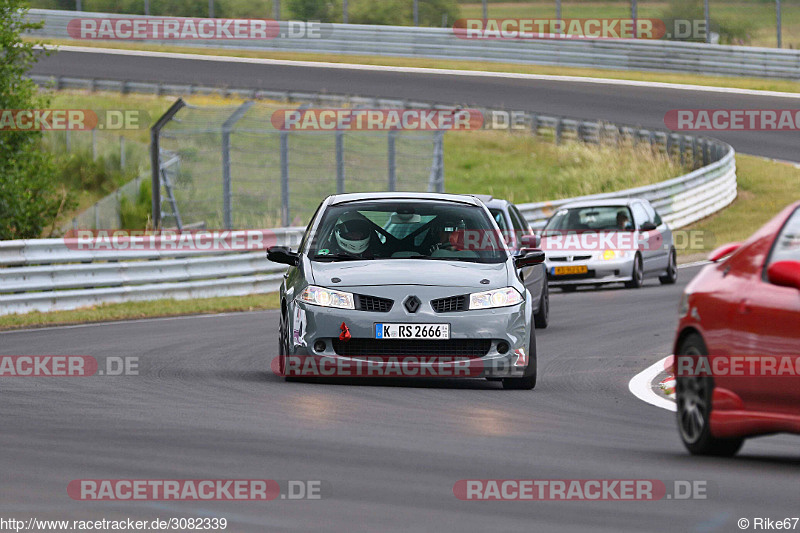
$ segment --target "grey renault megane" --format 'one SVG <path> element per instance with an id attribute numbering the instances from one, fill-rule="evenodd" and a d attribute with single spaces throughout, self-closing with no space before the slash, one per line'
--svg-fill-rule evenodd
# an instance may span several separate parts
<path id="1" fill-rule="evenodd" d="M 290 265 L 280 289 L 279 373 L 291 377 L 298 361 L 314 358 L 315 369 L 329 369 L 314 375 L 404 376 L 431 375 L 453 377 L 479 377 L 501 381 L 506 389 L 534 389 L 537 373 L 532 298 L 520 277 L 520 269 L 543 263 L 545 254 L 539 249 L 525 249 L 516 257 L 509 252 L 499 229 L 485 205 L 474 196 L 425 193 L 365 193 L 332 195 L 323 201 L 312 218 L 297 252 L 284 247 L 271 247 L 266 254 L 271 261 Z M 402 370 L 397 374 L 381 373 L 393 365 Z M 447 373 L 442 370 L 455 367 L 469 371 Z"/>

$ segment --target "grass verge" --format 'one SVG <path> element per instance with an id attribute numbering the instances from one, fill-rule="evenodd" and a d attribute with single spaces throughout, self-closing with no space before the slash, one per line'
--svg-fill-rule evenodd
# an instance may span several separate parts
<path id="1" fill-rule="evenodd" d="M 65 311 L 58 311 L 46 313 L 36 312 L 0 316 L 0 330 L 4 330 L 95 322 L 102 322 L 160 317 L 250 311 L 279 308 L 278 293 L 269 293 L 236 297 L 205 298 L 201 299 L 183 300 L 166 299 L 160 300 L 106 304 L 94 307 Z"/>
<path id="2" fill-rule="evenodd" d="M 94 42 L 57 39 L 30 39 L 53 45 L 65 45 L 104 48 L 110 48 L 208 55 L 338 63 L 351 63 L 369 65 L 465 70 L 530 74 L 587 77 L 720 87 L 795 93 L 800 92 L 800 82 L 793 81 L 738 77 L 704 76 L 689 74 L 610 70 L 605 69 L 531 65 L 525 65 L 509 63 L 411 58 L 359 55 L 314 54 L 310 53 L 257 51 L 215 49 L 211 54 L 208 49 L 177 46 L 166 46 L 137 43 L 111 42 Z"/>
<path id="3" fill-rule="evenodd" d="M 702 248 L 691 251 L 695 253 L 706 253 L 725 243 L 743 241 L 790 203 L 800 198 L 800 170 L 795 165 L 748 155 L 736 154 L 737 168 L 738 195 L 732 204 L 725 209 L 685 228 L 687 230 L 698 230 L 703 232 Z"/>

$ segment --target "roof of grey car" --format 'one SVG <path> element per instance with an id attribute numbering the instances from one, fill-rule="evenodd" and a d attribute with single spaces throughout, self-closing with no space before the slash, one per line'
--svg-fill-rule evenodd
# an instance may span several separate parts
<path id="1" fill-rule="evenodd" d="M 587 207 L 618 207 L 629 206 L 633 203 L 638 201 L 647 202 L 647 200 L 636 198 L 613 198 L 611 199 L 605 199 L 587 200 L 571 202 L 558 207 L 558 209 L 580 208 Z"/>
<path id="2" fill-rule="evenodd" d="M 464 203 L 479 206 L 481 205 L 480 201 L 476 198 L 470 195 L 423 192 L 373 192 L 369 193 L 353 193 L 334 195 L 330 196 L 330 203 L 331 205 L 354 201 L 369 200 L 400 199 L 427 200 L 435 200 Z"/>

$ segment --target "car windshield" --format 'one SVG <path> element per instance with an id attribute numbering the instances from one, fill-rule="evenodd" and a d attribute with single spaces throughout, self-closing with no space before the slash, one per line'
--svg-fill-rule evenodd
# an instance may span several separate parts
<path id="1" fill-rule="evenodd" d="M 774 246 L 770 259 L 769 264 L 780 261 L 800 261 L 800 209 L 796 209 L 784 226 L 776 240 Z"/>
<path id="2" fill-rule="evenodd" d="M 330 206 L 324 214 L 308 247 L 308 256 L 315 261 L 372 260 L 379 259 L 426 259 L 494 263 L 503 262 L 508 258 L 502 238 L 486 212 L 481 207 L 453 202 L 422 200 L 376 200 L 351 202 Z"/>
<path id="3" fill-rule="evenodd" d="M 563 209 L 556 212 L 550 219 L 544 229 L 544 235 L 548 232 L 579 231 L 630 231 L 634 229 L 629 208 L 625 206 L 592 206 L 586 207 Z"/>

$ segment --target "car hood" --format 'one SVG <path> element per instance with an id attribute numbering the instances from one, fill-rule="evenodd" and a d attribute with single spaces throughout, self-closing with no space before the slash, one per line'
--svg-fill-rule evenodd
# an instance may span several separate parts
<path id="1" fill-rule="evenodd" d="M 490 289 L 508 286 L 507 263 L 476 263 L 434 260 L 413 260 L 392 259 L 384 260 L 329 262 L 310 262 L 314 284 L 331 287 L 378 286 L 405 285 L 442 286 Z M 331 278 L 339 278 L 341 282 L 333 283 Z M 489 282 L 481 283 L 482 279 Z"/>

